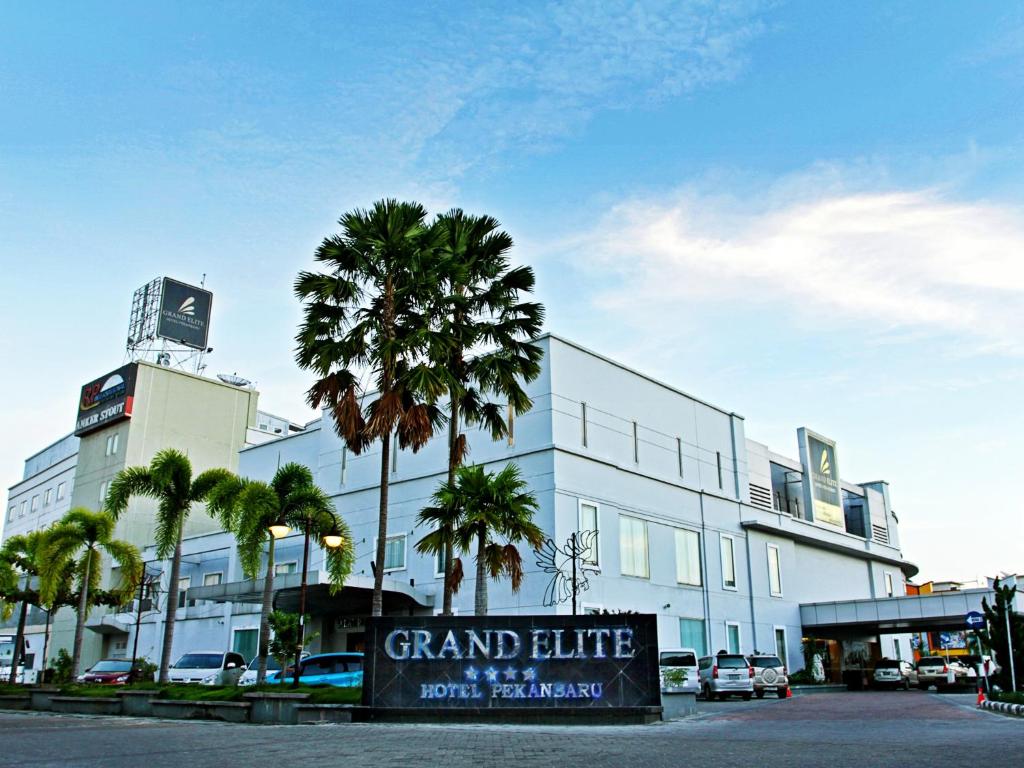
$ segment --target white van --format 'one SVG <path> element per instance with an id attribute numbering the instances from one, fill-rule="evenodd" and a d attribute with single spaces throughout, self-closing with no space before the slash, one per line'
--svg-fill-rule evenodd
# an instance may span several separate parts
<path id="1" fill-rule="evenodd" d="M 697 651 L 692 648 L 678 648 L 674 649 L 664 649 L 660 651 L 659 661 L 662 692 L 671 693 L 698 693 L 699 689 Z"/>
<path id="2" fill-rule="evenodd" d="M 233 652 L 200 651 L 183 654 L 168 670 L 168 681 L 174 683 L 198 683 L 206 685 L 235 685 L 242 674 L 246 669 L 245 660 L 240 654 Z"/>

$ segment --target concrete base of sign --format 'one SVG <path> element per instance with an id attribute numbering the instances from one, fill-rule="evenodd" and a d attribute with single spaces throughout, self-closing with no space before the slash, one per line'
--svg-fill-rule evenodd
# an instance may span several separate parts
<path id="1" fill-rule="evenodd" d="M 663 708 L 654 706 L 635 707 L 596 707 L 562 708 L 549 707 L 465 708 L 410 709 L 356 707 L 351 710 L 356 721 L 425 723 L 438 722 L 460 722 L 558 725 L 626 725 L 651 724 L 662 720 Z"/>
<path id="2" fill-rule="evenodd" d="M 696 694 L 684 692 L 674 693 L 662 692 L 663 719 L 670 720 L 685 717 L 696 713 Z"/>

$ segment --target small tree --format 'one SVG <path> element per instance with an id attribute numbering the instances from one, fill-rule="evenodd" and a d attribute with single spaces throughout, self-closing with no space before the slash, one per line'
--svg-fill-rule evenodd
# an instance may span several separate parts
<path id="1" fill-rule="evenodd" d="M 70 566 L 78 591 L 77 619 L 72 654 L 72 676 L 78 676 L 85 623 L 89 611 L 91 592 L 95 593 L 100 588 L 102 556 L 105 552 L 120 569 L 119 583 L 108 592 L 120 605 L 129 602 L 142 574 L 142 563 L 137 548 L 127 542 L 113 538 L 116 523 L 112 515 L 79 507 L 71 510 L 51 529 L 45 551 L 47 566 L 41 575 L 41 598 L 50 605 L 59 598 L 62 585 L 60 577 Z"/>
<path id="2" fill-rule="evenodd" d="M 269 616 L 269 624 L 273 632 L 273 636 L 269 643 L 269 654 L 276 659 L 281 667 L 280 682 L 285 683 L 285 673 L 290 663 L 294 664 L 296 656 L 301 654 L 299 614 L 282 611 L 272 611 Z M 318 637 L 318 632 L 305 635 L 305 642 L 311 642 Z M 293 674 L 297 678 L 297 669 Z"/>
<path id="3" fill-rule="evenodd" d="M 978 631 L 984 645 L 992 650 L 1001 669 L 997 675 L 1000 685 L 1005 689 L 1011 689 L 1010 656 L 1008 638 L 1012 638 L 1014 668 L 1016 675 L 1018 687 L 1022 687 L 1024 672 L 1024 618 L 1013 610 L 1017 586 L 1002 585 L 998 579 L 992 584 L 996 596 L 995 605 L 990 605 L 986 597 L 982 599 L 982 607 L 986 620 L 986 628 Z M 1006 633 L 1009 624 L 1010 634 Z"/>
<path id="4" fill-rule="evenodd" d="M 40 599 L 39 591 L 33 583 L 46 569 L 47 564 L 44 553 L 49 534 L 42 530 L 9 537 L 0 548 L 0 616 L 7 620 L 13 613 L 15 605 L 20 604 L 20 609 L 8 682 L 13 685 L 17 679 L 17 666 L 24 654 L 24 634 L 29 606 L 46 607 Z"/>

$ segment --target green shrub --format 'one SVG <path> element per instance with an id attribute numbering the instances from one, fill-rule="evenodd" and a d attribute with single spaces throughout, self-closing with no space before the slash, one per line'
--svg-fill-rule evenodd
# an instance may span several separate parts
<path id="1" fill-rule="evenodd" d="M 1015 704 L 1024 704 L 1024 692 L 1014 692 L 1002 691 L 1000 692 L 993 692 L 989 697 L 991 700 L 996 701 Z"/>
<path id="2" fill-rule="evenodd" d="M 49 681 L 58 685 L 72 683 L 72 673 L 73 659 L 66 649 L 61 648 L 58 652 L 57 656 L 52 665 L 52 672 L 49 677 Z"/>

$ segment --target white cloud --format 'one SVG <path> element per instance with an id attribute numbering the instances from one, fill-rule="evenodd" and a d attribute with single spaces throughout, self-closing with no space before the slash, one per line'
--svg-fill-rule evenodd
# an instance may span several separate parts
<path id="1" fill-rule="evenodd" d="M 1024 211 L 982 201 L 955 201 L 935 190 L 845 191 L 830 184 L 816 193 L 813 177 L 800 184 L 786 183 L 786 189 L 800 194 L 782 199 L 775 190 L 744 200 L 723 200 L 690 189 L 666 199 L 632 199 L 612 207 L 594 229 L 577 239 L 571 246 L 588 269 L 613 280 L 616 287 L 599 292 L 594 301 L 608 308 L 629 308 L 638 323 L 663 322 L 695 300 L 714 301 L 729 299 L 817 323 L 849 325 L 876 334 L 950 333 L 970 339 L 974 350 L 1024 353 Z"/>

